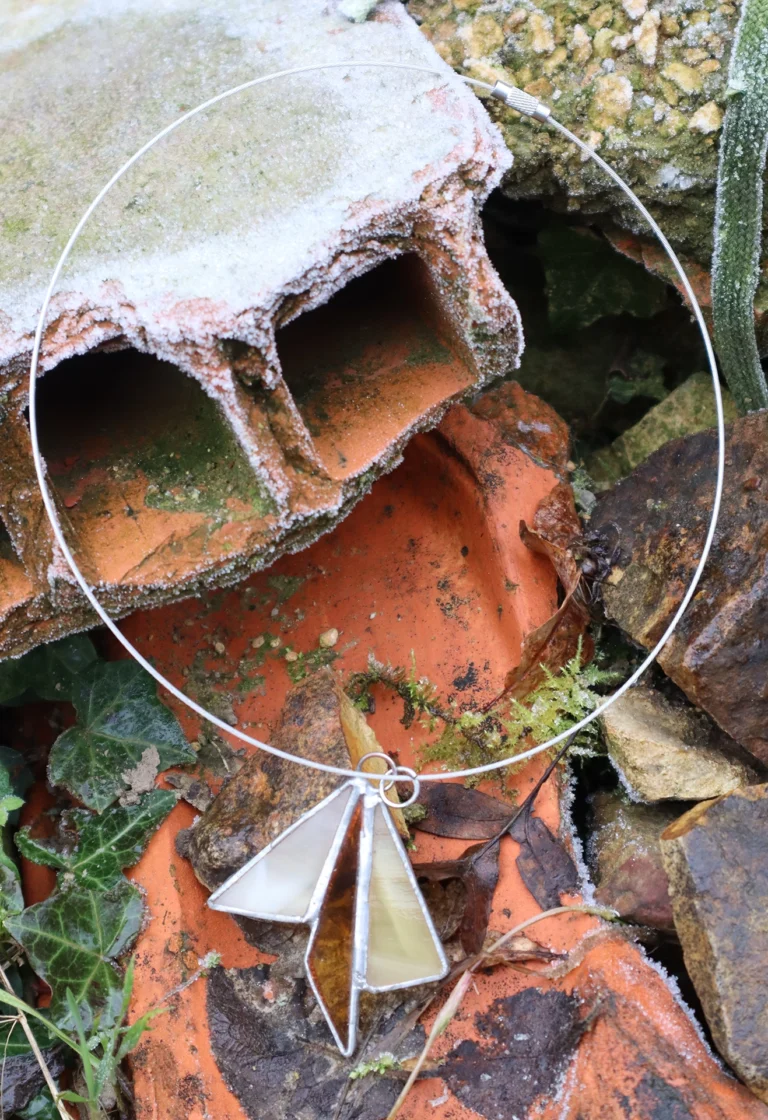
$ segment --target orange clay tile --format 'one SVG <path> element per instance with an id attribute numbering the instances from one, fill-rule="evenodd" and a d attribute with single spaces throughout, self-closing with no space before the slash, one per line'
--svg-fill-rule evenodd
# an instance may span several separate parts
<path id="1" fill-rule="evenodd" d="M 339 630 L 335 668 L 344 674 L 364 668 L 369 654 L 404 665 L 414 654 L 416 669 L 459 700 L 478 704 L 495 696 L 519 653 L 522 635 L 545 620 L 556 606 L 556 581 L 547 561 L 523 548 L 517 529 L 557 481 L 557 474 L 514 446 L 513 431 L 526 431 L 526 413 L 543 407 L 507 385 L 491 410 L 454 409 L 436 432 L 411 440 L 401 467 L 378 481 L 369 496 L 332 533 L 233 590 L 131 616 L 124 624 L 133 641 L 180 685 L 217 702 L 258 735 L 268 737 L 289 686 L 285 650 L 314 651 L 321 633 Z M 560 950 L 575 950 L 582 962 L 561 981 L 539 981 L 537 988 L 577 996 L 585 1029 L 564 1074 L 525 1113 L 548 1120 L 666 1120 L 678 1115 L 703 1120 L 756 1120 L 768 1117 L 768 1110 L 716 1065 L 667 985 L 635 945 L 599 932 L 597 921 L 579 914 L 548 919 L 530 931 L 543 943 Z M 132 877 L 145 888 L 151 920 L 140 937 L 133 1014 L 138 1015 L 188 978 L 195 959 L 218 948 L 227 967 L 247 967 L 267 959 L 247 944 L 233 919 L 205 909 L 206 893 L 174 848 L 174 836 L 194 819 L 194 810 L 180 804 L 151 842 Z M 137 1120 L 245 1120 L 245 1113 L 225 1084 L 212 1056 L 206 1017 L 206 981 L 198 981 L 171 1001 L 172 1013 L 159 1018 L 134 1057 Z M 477 1022 L 497 1001 L 537 984 L 535 978 L 501 967 L 477 979 L 435 1053 L 446 1058 L 458 1043 L 484 1044 Z M 504 839 L 490 929 L 501 932 L 539 911 L 515 867 L 516 843 Z M 403 1112 L 404 1120 L 469 1120 L 477 1115 L 435 1074 L 417 1084 Z M 377 710 L 370 720 L 382 745 L 408 764 L 423 735 L 400 724 L 401 704 L 377 692 Z M 417 834 L 418 861 L 451 858 L 464 852 L 467 842 Z M 550 781 L 537 800 L 537 812 L 553 830 L 559 826 L 557 787 Z M 513 780 L 522 797 L 535 782 L 543 764 L 534 759 Z M 689 1111 L 659 1112 L 651 1091 L 663 1091 Z M 181 711 L 187 733 L 196 739 L 199 724 Z M 556 460 L 562 465 L 568 448 L 555 440 Z M 549 414 L 551 433 L 557 435 L 557 419 Z"/>

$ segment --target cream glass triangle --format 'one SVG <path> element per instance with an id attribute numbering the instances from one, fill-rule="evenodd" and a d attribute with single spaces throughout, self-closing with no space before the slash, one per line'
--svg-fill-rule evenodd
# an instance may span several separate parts
<path id="1" fill-rule="evenodd" d="M 343 787 L 323 802 L 311 813 L 300 820 L 259 853 L 211 896 L 208 903 L 213 909 L 231 911 L 241 915 L 263 919 L 301 922 L 307 919 L 310 902 L 329 854 L 352 790 L 348 787 Z"/>
<path id="2" fill-rule="evenodd" d="M 445 960 L 441 947 L 427 917 L 404 850 L 394 838 L 386 811 L 380 805 L 375 809 L 372 866 L 369 895 L 369 914 L 366 983 L 370 988 L 386 988 L 439 978 L 445 973 Z"/>

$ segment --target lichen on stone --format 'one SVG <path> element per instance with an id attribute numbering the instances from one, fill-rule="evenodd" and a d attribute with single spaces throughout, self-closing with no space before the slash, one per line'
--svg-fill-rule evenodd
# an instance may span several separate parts
<path id="1" fill-rule="evenodd" d="M 738 12 L 729 0 L 570 0 L 509 0 L 469 4 L 464 0 L 410 0 L 409 7 L 440 54 L 462 73 L 489 81 L 510 81 L 550 105 L 555 115 L 609 161 L 657 216 L 674 246 L 702 264 L 710 263 L 718 160 L 717 146 L 727 99 L 727 72 Z M 564 138 L 495 104 L 490 108 L 516 158 L 502 185 L 512 198 L 548 200 L 551 205 L 618 223 L 634 232 L 647 233 L 641 218 L 598 170 L 581 159 Z M 768 281 L 764 264 L 758 301 L 765 300 Z"/>

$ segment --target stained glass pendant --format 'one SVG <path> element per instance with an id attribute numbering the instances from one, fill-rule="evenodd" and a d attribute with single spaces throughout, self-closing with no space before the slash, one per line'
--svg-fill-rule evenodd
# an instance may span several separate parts
<path id="1" fill-rule="evenodd" d="M 224 883 L 208 898 L 210 908 L 257 919 L 311 925 L 305 963 L 308 979 L 342 1055 L 350 1056 L 355 1049 L 360 992 L 384 992 L 442 979 L 449 969 L 446 958 L 397 830 L 379 790 L 363 777 L 349 780 L 269 844 Z"/>

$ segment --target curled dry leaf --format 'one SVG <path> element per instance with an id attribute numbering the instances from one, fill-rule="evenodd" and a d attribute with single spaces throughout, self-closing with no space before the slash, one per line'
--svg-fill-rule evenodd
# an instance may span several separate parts
<path id="1" fill-rule="evenodd" d="M 550 831 L 542 819 L 532 815 L 532 804 L 528 805 L 509 829 L 510 834 L 521 846 L 516 862 L 524 883 L 542 909 L 550 909 L 559 905 L 562 894 L 573 894 L 578 892 L 579 886 L 578 872 L 572 858 L 561 842 Z"/>
<path id="2" fill-rule="evenodd" d="M 414 869 L 417 876 L 433 883 L 451 879 L 461 879 L 466 891 L 466 900 L 458 931 L 462 947 L 467 955 L 476 954 L 482 949 L 487 930 L 493 896 L 499 878 L 499 845 L 489 847 L 481 843 L 471 847 L 458 860 L 442 861 L 421 865 L 416 865 Z"/>

